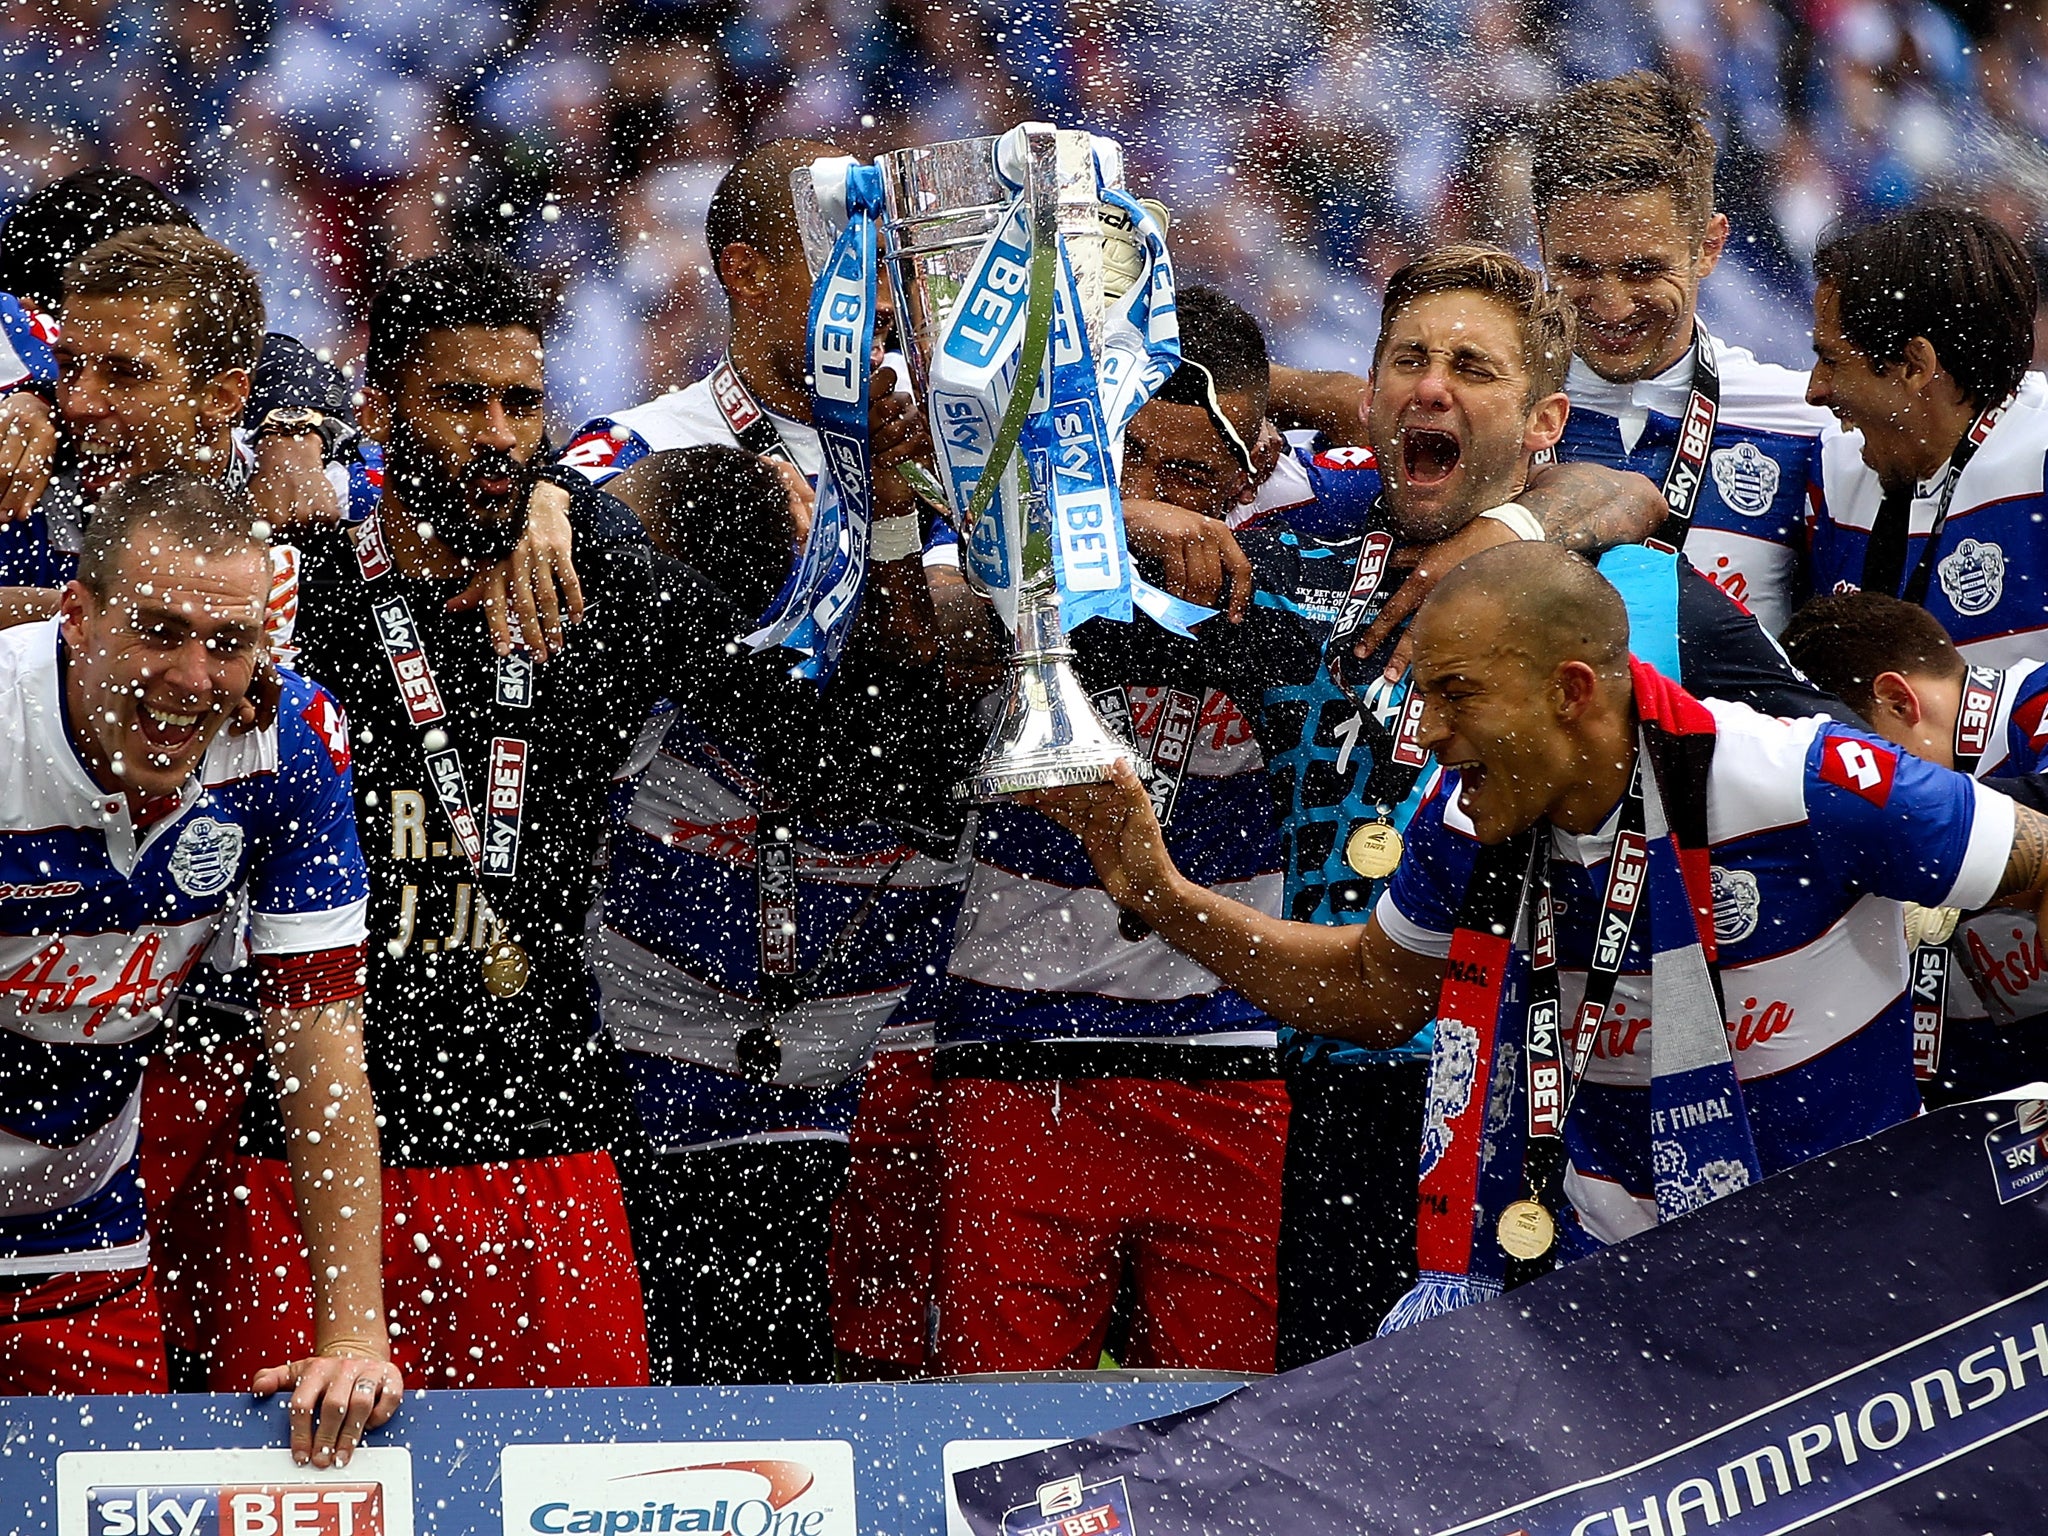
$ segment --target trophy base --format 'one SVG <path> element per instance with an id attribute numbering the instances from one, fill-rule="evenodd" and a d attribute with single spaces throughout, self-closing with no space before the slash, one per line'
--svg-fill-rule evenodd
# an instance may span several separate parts
<path id="1" fill-rule="evenodd" d="M 1117 747 L 1113 752 L 1099 756 L 1079 756 L 1072 747 L 1055 754 L 1036 754 L 1003 760 L 984 760 L 952 788 L 953 800 L 988 803 L 1037 790 L 1107 782 L 1117 761 L 1134 761 L 1128 748 Z"/>
<path id="2" fill-rule="evenodd" d="M 1107 781 L 1117 761 L 1134 761 L 1131 747 L 1103 723 L 1068 663 L 1073 651 L 1057 640 L 1012 658 L 996 727 L 983 753 L 953 790 L 954 799 L 985 803 L 1033 791 Z M 1047 633 L 1056 635 L 1057 606 L 1031 606 L 1028 616 Z"/>

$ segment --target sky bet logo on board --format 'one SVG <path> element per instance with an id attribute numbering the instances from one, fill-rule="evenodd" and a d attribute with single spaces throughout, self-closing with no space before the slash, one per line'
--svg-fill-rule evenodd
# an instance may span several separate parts
<path id="1" fill-rule="evenodd" d="M 699 1533 L 703 1536 L 856 1536 L 854 1466 L 851 1444 L 841 1441 L 753 1442 L 578 1445 L 507 1445 L 501 1455 L 505 1536 L 640 1536 L 644 1533 Z"/>
<path id="2" fill-rule="evenodd" d="M 319 1486 L 132 1486 L 94 1487 L 88 1491 L 88 1530 L 92 1536 L 384 1536 L 381 1486 L 373 1482 Z"/>
<path id="3" fill-rule="evenodd" d="M 285 1448 L 259 1450 L 71 1452 L 58 1457 L 59 1536 L 412 1536 L 411 1453 L 386 1446 L 359 1450 L 348 1468 L 325 1471 L 294 1467 Z"/>

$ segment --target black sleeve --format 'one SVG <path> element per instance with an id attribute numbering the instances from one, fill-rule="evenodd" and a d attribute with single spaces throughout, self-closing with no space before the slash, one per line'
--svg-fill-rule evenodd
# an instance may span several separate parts
<path id="1" fill-rule="evenodd" d="M 1990 777 L 1981 781 L 1986 787 L 2005 795 L 2038 812 L 2048 815 L 2048 772 L 2008 777 Z"/>
<path id="2" fill-rule="evenodd" d="M 1846 704 L 1817 688 L 1790 661 L 1754 617 L 1737 602 L 1681 559 L 1678 570 L 1679 644 L 1683 685 L 1693 695 L 1741 703 L 1769 715 L 1794 718 L 1823 714 L 1861 729 L 1865 724 Z"/>
<path id="3" fill-rule="evenodd" d="M 576 545 L 647 544 L 645 528 L 631 509 L 574 469 L 559 472 L 551 470 L 542 477 L 570 492 L 568 516 Z"/>
<path id="4" fill-rule="evenodd" d="M 284 408 L 312 409 L 355 425 L 351 393 L 341 372 L 295 339 L 278 333 L 267 334 L 252 379 L 251 395 L 244 413 L 244 427 L 253 432 L 272 410 Z"/>

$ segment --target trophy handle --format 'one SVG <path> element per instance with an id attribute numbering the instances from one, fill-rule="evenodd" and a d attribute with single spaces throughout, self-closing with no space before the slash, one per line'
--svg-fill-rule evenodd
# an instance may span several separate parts
<path id="1" fill-rule="evenodd" d="M 799 234 L 809 271 L 814 281 L 829 262 L 835 239 L 819 201 L 814 169 L 809 163 L 791 171 L 789 179 L 792 205 Z"/>

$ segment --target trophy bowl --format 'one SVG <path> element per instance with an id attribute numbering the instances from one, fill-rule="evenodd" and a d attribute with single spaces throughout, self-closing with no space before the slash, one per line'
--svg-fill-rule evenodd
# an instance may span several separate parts
<path id="1" fill-rule="evenodd" d="M 1037 789 L 1104 781 L 1118 760 L 1133 761 L 1133 748 L 1104 725 L 1070 666 L 1074 653 L 1065 633 L 1054 576 L 1047 500 L 1024 464 L 989 463 L 982 474 L 1018 474 L 1022 538 L 1015 539 L 1010 589 L 1016 593 L 1010 653 L 990 744 L 954 794 L 985 802 Z M 888 152 L 876 158 L 885 191 L 880 242 L 897 298 L 900 337 L 917 392 L 931 407 L 930 367 L 984 246 L 1012 210 L 1012 193 L 997 171 L 998 137 L 980 137 Z M 1059 241 L 1077 278 L 1084 322 L 1098 345 L 1105 316 L 1094 140 L 1086 133 L 1027 124 L 1026 200 L 1034 243 Z M 1012 386 L 1015 391 L 1036 390 L 1043 358 L 1023 358 Z M 1001 518 L 1004 509 L 992 503 L 979 516 Z M 947 427 L 935 415 L 931 425 L 935 440 Z M 964 544 L 976 536 L 972 525 L 958 529 Z M 959 512 L 965 498 L 955 489 L 952 503 Z"/>

